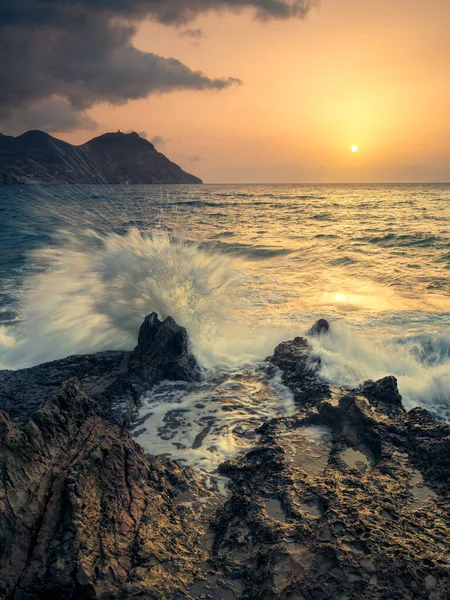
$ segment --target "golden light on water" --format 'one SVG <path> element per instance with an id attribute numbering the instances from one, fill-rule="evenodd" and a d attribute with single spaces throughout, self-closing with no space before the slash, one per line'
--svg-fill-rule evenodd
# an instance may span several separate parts
<path id="1" fill-rule="evenodd" d="M 351 149 L 352 152 L 354 153 L 358 152 L 359 149 L 357 145 L 353 145 Z"/>

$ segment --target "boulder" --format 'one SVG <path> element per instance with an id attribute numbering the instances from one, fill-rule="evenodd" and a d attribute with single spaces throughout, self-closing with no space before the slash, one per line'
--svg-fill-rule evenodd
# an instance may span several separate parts
<path id="1" fill-rule="evenodd" d="M 273 355 L 266 360 L 282 370 L 282 382 L 293 391 L 295 402 L 303 406 L 309 406 L 313 405 L 321 399 L 329 397 L 330 391 L 329 385 L 320 380 L 319 372 L 321 362 L 319 357 L 314 355 L 311 347 L 306 339 L 301 337 L 297 337 L 290 341 L 280 343 L 275 349 Z"/>
<path id="2" fill-rule="evenodd" d="M 163 380 L 196 381 L 200 380 L 200 370 L 194 357 L 190 352 L 188 345 L 188 337 L 186 329 L 178 325 L 173 318 L 168 317 L 161 323 L 156 313 L 152 313 L 145 318 L 140 328 L 137 345 L 128 358 L 127 369 L 127 375 L 140 389 L 145 390 L 151 385 Z"/>
<path id="3" fill-rule="evenodd" d="M 314 324 L 309 330 L 307 333 L 308 336 L 313 337 L 317 337 L 324 334 L 328 333 L 330 329 L 330 325 L 328 321 L 324 319 L 318 319 Z"/>
<path id="4" fill-rule="evenodd" d="M 366 381 L 361 387 L 361 394 L 368 398 L 372 402 L 379 405 L 379 403 L 399 408 L 402 408 L 402 398 L 398 390 L 397 379 L 393 376 L 388 376 L 376 381 Z"/>

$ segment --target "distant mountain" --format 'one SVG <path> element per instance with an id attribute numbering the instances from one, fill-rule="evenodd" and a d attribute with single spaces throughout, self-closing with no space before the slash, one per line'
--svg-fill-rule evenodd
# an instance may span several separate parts
<path id="1" fill-rule="evenodd" d="M 0 134 L 0 184 L 40 183 L 149 184 L 201 184 L 203 180 L 184 171 L 164 155 L 156 150 L 153 144 L 142 138 L 136 133 L 108 133 L 92 139 L 83 145 L 75 146 L 51 136 L 43 131 L 33 130 L 16 137 Z"/>

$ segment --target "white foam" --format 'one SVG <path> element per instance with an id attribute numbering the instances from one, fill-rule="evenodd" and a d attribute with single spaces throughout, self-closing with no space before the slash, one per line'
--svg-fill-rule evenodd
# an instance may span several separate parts
<path id="1" fill-rule="evenodd" d="M 166 454 L 186 464 L 197 468 L 209 474 L 214 473 L 220 463 L 236 456 L 254 446 L 258 438 L 255 430 L 266 421 L 277 416 L 291 416 L 294 412 L 293 394 L 282 384 L 279 371 L 269 379 L 263 366 L 248 366 L 235 371 L 216 370 L 209 372 L 207 379 L 200 384 L 189 384 L 164 382 L 157 386 L 144 398 L 134 429 L 135 440 L 150 454 Z"/>
<path id="2" fill-rule="evenodd" d="M 426 344 L 421 338 L 401 339 L 388 339 L 372 331 L 365 335 L 349 327 L 342 320 L 332 323 L 331 331 L 326 335 L 310 340 L 316 352 L 322 359 L 321 376 L 330 383 L 346 387 L 355 387 L 369 378 L 375 380 L 392 374 L 397 378 L 404 405 L 408 409 L 419 406 L 429 409 L 443 419 L 450 420 L 450 358 L 448 337 L 429 339 Z"/>
<path id="3" fill-rule="evenodd" d="M 4 325 L 0 325 L 0 348 L 6 349 L 11 348 L 15 345 L 16 341 L 13 335 L 11 335 L 11 328 Z"/>

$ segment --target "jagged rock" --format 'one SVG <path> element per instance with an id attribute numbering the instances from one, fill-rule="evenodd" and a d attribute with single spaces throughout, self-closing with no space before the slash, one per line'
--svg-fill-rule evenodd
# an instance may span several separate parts
<path id="1" fill-rule="evenodd" d="M 2 478 L 0 485 L 0 597 L 14 600 L 103 598 L 151 598 L 173 597 L 177 589 L 184 590 L 199 570 L 204 554 L 193 544 L 201 529 L 199 512 L 177 504 L 177 497 L 189 493 L 192 499 L 210 497 L 191 471 L 183 470 L 173 461 L 162 458 L 148 460 L 138 446 L 117 427 L 100 418 L 97 404 L 88 399 L 77 383 L 65 383 L 59 395 L 40 409 L 30 421 L 21 425 L 13 423 L 5 413 L 0 413 L 0 455 Z"/>
<path id="2" fill-rule="evenodd" d="M 296 416 L 273 419 L 258 429 L 259 439 L 247 454 L 222 464 L 219 471 L 230 479 L 230 498 L 222 499 L 206 491 L 195 472 L 163 457 L 149 459 L 123 430 L 104 418 L 114 405 L 114 394 L 138 394 L 143 386 L 169 376 L 195 381 L 200 373 L 189 353 L 186 332 L 168 318 L 162 323 L 151 314 L 142 325 L 137 348 L 119 361 L 119 356 L 107 358 L 122 373 L 105 390 L 90 397 L 74 382 L 65 383 L 57 397 L 47 403 L 25 424 L 19 425 L 0 412 L 0 454 L 2 477 L 0 484 L 0 597 L 12 600 L 65 600 L 129 598 L 259 600 L 445 600 L 450 597 L 450 426 L 436 422 L 428 410 L 403 411 L 395 378 L 387 377 L 352 390 L 330 389 L 319 377 L 320 362 L 303 337 L 278 345 L 269 361 L 283 370 L 283 381 L 292 389 L 299 407 Z M 94 387 L 100 373 L 94 374 L 89 384 Z"/>
<path id="3" fill-rule="evenodd" d="M 426 476 L 427 480 L 433 481 L 440 485 L 443 490 L 450 494 L 450 426 L 446 424 L 437 422 L 429 412 L 420 408 L 415 408 L 407 413 L 407 425 L 408 437 L 415 464 L 419 466 Z"/>
<path id="4" fill-rule="evenodd" d="M 329 397 L 330 391 L 328 384 L 321 381 L 318 374 L 321 362 L 319 357 L 313 355 L 311 347 L 305 338 L 297 337 L 294 340 L 280 343 L 275 349 L 273 356 L 266 359 L 283 371 L 282 379 L 283 383 L 292 390 L 296 402 L 301 405 L 308 406 L 312 405 L 322 398 Z"/>
<path id="5" fill-rule="evenodd" d="M 313 337 L 317 337 L 324 334 L 328 333 L 330 329 L 330 325 L 328 321 L 324 319 L 318 319 L 314 324 L 309 330 L 307 333 L 308 336 Z"/>
<path id="6" fill-rule="evenodd" d="M 245 588 L 244 599 L 273 599 L 338 600 L 343 598 L 373 600 L 405 600 L 434 598 L 442 600 L 450 597 L 450 558 L 447 541 L 450 531 L 450 493 L 448 463 L 443 454 L 448 450 L 450 428 L 414 411 L 409 415 L 401 411 L 388 416 L 362 397 L 344 393 L 338 402 L 325 399 L 317 402 L 313 410 L 301 412 L 302 418 L 274 419 L 260 428 L 261 439 L 257 447 L 243 457 L 225 463 L 220 470 L 233 481 L 233 496 L 218 512 L 213 526 L 216 534 L 213 552 L 218 568 L 239 578 Z M 323 441 L 318 443 L 316 433 L 308 456 L 304 432 L 311 426 L 325 428 Z M 320 470 L 311 469 L 324 451 L 327 458 Z M 422 443 L 431 450 L 429 455 L 424 455 L 418 448 Z M 423 436 L 439 445 L 434 449 L 424 442 Z M 441 465 L 442 471 L 433 470 L 433 463 Z M 427 489 L 431 497 L 426 501 Z"/>
<path id="7" fill-rule="evenodd" d="M 126 363 L 129 352 L 103 352 L 94 354 L 79 356 L 72 356 L 26 369 L 0 371 L 0 409 L 8 412 L 11 418 L 21 421 L 27 420 L 40 406 L 53 397 L 59 390 L 63 382 L 73 377 L 77 378 L 85 391 L 91 396 L 102 395 L 114 381 L 126 374 Z"/>
<path id="8" fill-rule="evenodd" d="M 185 328 L 181 327 L 169 316 L 161 323 L 156 313 L 152 313 L 145 318 L 139 332 L 137 345 L 127 358 L 126 367 L 126 373 L 120 377 L 99 396 L 105 409 L 105 415 L 113 421 L 122 425 L 129 425 L 136 413 L 139 403 L 140 396 L 150 389 L 155 384 L 163 380 L 196 381 L 200 380 L 200 370 L 195 359 L 190 352 L 188 345 L 188 336 Z"/>
<path id="9" fill-rule="evenodd" d="M 63 382 L 75 376 L 88 395 L 97 401 L 102 408 L 104 415 L 120 425 L 129 423 L 139 403 L 139 396 L 159 381 L 166 379 L 189 381 L 199 380 L 200 370 L 188 347 L 187 331 L 169 317 L 162 322 L 158 318 L 155 312 L 145 318 L 140 329 L 138 343 L 133 352 L 105 352 L 81 356 L 73 356 L 34 367 L 15 371 L 6 370 L 0 371 L 0 410 L 8 411 L 12 418 L 23 421 L 29 418 L 43 403 L 52 398 Z"/>
<path id="10" fill-rule="evenodd" d="M 375 382 L 371 381 L 366 381 L 361 387 L 361 394 L 368 398 L 370 400 L 375 403 L 379 403 L 400 408 L 402 408 L 402 398 L 399 392 L 396 378 L 393 376 L 387 376 Z"/>
<path id="11" fill-rule="evenodd" d="M 128 359 L 128 377 L 142 388 L 148 387 L 148 381 L 154 383 L 164 380 L 196 381 L 200 379 L 200 370 L 188 347 L 188 337 L 186 329 L 178 325 L 171 317 L 167 317 L 163 322 L 159 321 L 157 314 L 153 313 L 146 317 L 139 331 L 138 343 Z"/>

